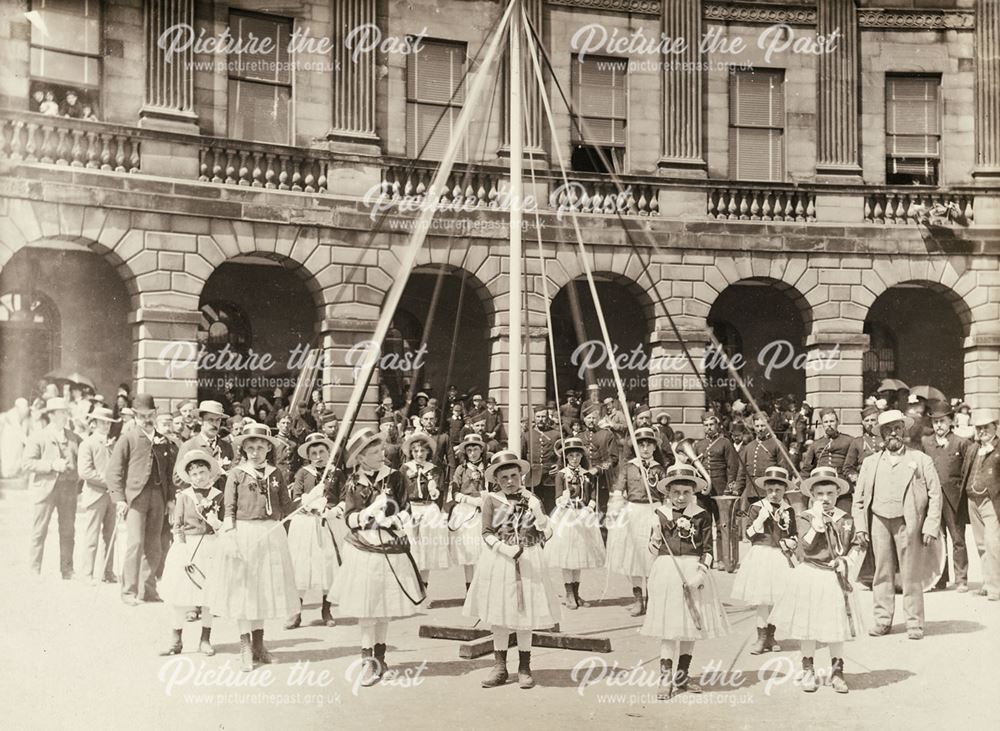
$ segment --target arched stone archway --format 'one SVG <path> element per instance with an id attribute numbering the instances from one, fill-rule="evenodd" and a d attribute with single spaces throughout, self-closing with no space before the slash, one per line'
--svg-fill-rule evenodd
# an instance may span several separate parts
<path id="1" fill-rule="evenodd" d="M 589 385 L 598 385 L 602 397 L 617 395 L 610 360 L 616 356 L 627 399 L 631 402 L 646 402 L 649 397 L 649 344 L 654 307 L 648 294 L 632 280 L 622 275 L 608 272 L 596 272 L 594 276 L 597 294 L 607 325 L 613 353 L 608 353 L 599 327 L 595 302 L 585 277 L 579 277 L 566 283 L 554 296 L 551 304 L 552 336 L 555 349 L 555 374 L 553 374 L 551 352 L 546 345 L 546 397 L 561 402 L 567 390 L 585 391 Z"/>

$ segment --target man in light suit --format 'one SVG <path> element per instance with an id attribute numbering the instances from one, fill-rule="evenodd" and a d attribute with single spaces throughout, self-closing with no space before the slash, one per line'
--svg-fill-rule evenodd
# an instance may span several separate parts
<path id="1" fill-rule="evenodd" d="M 895 569 L 898 562 L 903 588 L 903 603 L 909 639 L 920 640 L 923 636 L 924 612 L 923 591 L 920 575 L 924 547 L 938 538 L 941 524 L 941 490 L 939 477 L 933 461 L 927 454 L 907 447 L 907 434 L 913 421 L 898 410 L 888 410 L 879 415 L 878 424 L 885 450 L 864 460 L 859 474 L 852 514 L 861 544 L 871 541 L 875 566 L 873 590 L 875 624 L 868 633 L 873 636 L 885 635 L 891 631 L 895 602 Z"/>
<path id="2" fill-rule="evenodd" d="M 155 429 L 156 407 L 151 395 L 138 394 L 133 405 L 136 423 L 123 431 L 112 452 L 106 472 L 107 486 L 119 516 L 125 516 L 127 531 L 127 546 L 122 579 L 122 601 L 130 606 L 140 604 L 139 581 L 143 583 L 143 600 L 151 602 L 161 601 L 156 591 L 156 573 L 162 560 L 161 531 L 165 513 L 172 509 L 174 497 L 173 470 L 177 451 L 172 442 Z"/>
<path id="3" fill-rule="evenodd" d="M 976 432 L 976 446 L 969 450 L 963 470 L 965 489 L 968 500 L 968 510 L 976 546 L 982 562 L 984 582 L 977 594 L 986 595 L 989 601 L 1000 601 L 1000 502 L 1000 454 L 997 433 L 999 416 L 994 409 L 976 409 L 972 414 L 971 423 Z"/>
<path id="4" fill-rule="evenodd" d="M 109 557 L 113 551 L 112 537 L 116 518 L 115 510 L 107 490 L 105 471 L 115 440 L 109 435 L 112 424 L 117 423 L 110 408 L 97 407 L 89 415 L 94 430 L 81 443 L 79 451 L 79 474 L 84 482 L 80 505 L 85 511 L 86 516 L 84 542 L 83 569 L 86 577 L 92 577 L 93 583 L 102 580 L 114 584 L 115 578 L 111 570 Z M 105 545 L 105 563 L 100 574 L 94 572 L 98 545 L 102 537 Z"/>
<path id="5" fill-rule="evenodd" d="M 30 435 L 24 449 L 22 460 L 23 469 L 28 476 L 29 494 L 34 505 L 34 520 L 30 556 L 30 568 L 36 574 L 40 574 L 46 537 L 53 511 L 58 511 L 61 574 L 64 580 L 72 579 L 78 477 L 77 464 L 80 438 L 70 430 L 70 408 L 64 397 L 49 398 L 42 413 L 48 418 L 48 425 Z"/>
<path id="6" fill-rule="evenodd" d="M 180 446 L 177 453 L 177 459 L 181 458 L 186 452 L 192 449 L 201 449 L 208 452 L 218 461 L 222 471 L 216 483 L 216 487 L 221 490 L 225 487 L 226 472 L 233 465 L 234 453 L 232 442 L 220 436 L 221 425 L 227 419 L 222 403 L 212 400 L 201 401 L 198 407 L 198 415 L 200 422 L 200 428 L 193 436 L 183 442 Z M 182 490 L 188 485 L 174 474 L 174 483 L 175 489 Z"/>

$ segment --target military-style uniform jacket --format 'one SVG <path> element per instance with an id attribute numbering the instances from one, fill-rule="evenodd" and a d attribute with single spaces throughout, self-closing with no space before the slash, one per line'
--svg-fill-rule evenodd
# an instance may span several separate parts
<path id="1" fill-rule="evenodd" d="M 417 463 L 414 459 L 406 462 L 401 466 L 400 471 L 404 487 L 409 501 L 413 503 L 419 503 L 440 502 L 445 491 L 441 470 L 437 466 L 430 462 Z M 430 491 L 432 485 L 437 492 L 436 498 L 432 498 Z"/>
<path id="2" fill-rule="evenodd" d="M 298 456 L 296 452 L 297 444 L 291 437 L 287 437 L 277 434 L 274 438 L 284 445 L 284 449 L 279 450 L 273 455 L 276 467 L 278 468 L 286 482 L 290 482 L 295 474 L 294 470 L 297 468 Z"/>
<path id="3" fill-rule="evenodd" d="M 194 535 L 213 534 L 214 530 L 205 518 L 211 515 L 221 522 L 223 511 L 223 493 L 213 486 L 202 492 L 190 486 L 176 493 L 176 499 L 171 521 L 172 529 L 175 534 Z"/>
<path id="4" fill-rule="evenodd" d="M 310 464 L 299 469 L 289 489 L 292 500 L 292 510 L 296 509 L 300 506 L 302 497 L 312 491 L 322 476 L 323 468 L 317 468 Z M 318 499 L 310 505 L 310 509 L 318 512 L 327 507 L 336 505 L 342 499 L 344 476 L 342 471 L 338 469 L 331 469 L 327 476 L 324 488 L 325 504 Z"/>
<path id="5" fill-rule="evenodd" d="M 751 505 L 748 511 L 746 536 L 752 544 L 768 546 L 781 549 L 781 540 L 797 539 L 797 520 L 793 508 L 784 500 L 777 506 L 765 505 L 766 500 L 759 500 Z M 768 510 L 770 516 L 765 519 L 763 532 L 758 533 L 754 528 L 753 523 L 763 510 Z"/>
<path id="6" fill-rule="evenodd" d="M 627 501 L 638 503 L 649 503 L 650 494 L 654 502 L 658 502 L 660 495 L 655 486 L 665 475 L 665 469 L 656 460 L 650 460 L 646 467 L 646 472 L 648 479 L 648 493 L 643 480 L 641 467 L 642 462 L 638 457 L 628 461 L 619 474 L 618 478 L 613 491 L 620 492 Z"/>
<path id="7" fill-rule="evenodd" d="M 955 514 L 963 517 L 967 509 L 963 477 L 963 468 L 969 452 L 975 453 L 978 449 L 974 444 L 951 432 L 947 435 L 944 447 L 939 444 L 936 435 L 923 437 L 922 449 L 931 458 L 938 473 L 943 497 Z"/>
<path id="8" fill-rule="evenodd" d="M 531 468 L 530 473 L 524 484 L 530 488 L 534 488 L 542 484 L 551 485 L 555 482 L 549 473 L 556 464 L 556 456 L 554 450 L 555 442 L 560 438 L 557 430 L 541 431 L 533 424 L 522 438 L 522 454 L 524 459 L 529 462 Z"/>
<path id="9" fill-rule="evenodd" d="M 482 509 L 483 540 L 492 535 L 504 544 L 528 547 L 543 544 L 549 531 L 538 526 L 528 504 L 519 494 L 510 498 L 501 492 L 493 492 L 484 497 Z"/>
<path id="10" fill-rule="evenodd" d="M 852 439 L 843 467 L 843 475 L 852 485 L 856 484 L 860 470 L 861 465 L 865 458 L 879 452 L 883 449 L 884 444 L 881 438 L 875 435 L 863 434 Z"/>
<path id="11" fill-rule="evenodd" d="M 609 485 L 613 485 L 617 479 L 621 457 L 621 445 L 616 435 L 610 430 L 605 428 L 592 430 L 585 428 L 578 435 L 588 448 L 588 463 L 599 470 L 598 474 L 602 476 Z"/>
<path id="12" fill-rule="evenodd" d="M 769 467 L 779 465 L 788 467 L 781 455 L 779 444 L 772 436 L 762 440 L 756 438 L 745 446 L 739 453 L 739 464 L 737 484 L 742 491 L 742 497 L 746 500 L 756 500 L 764 497 L 764 492 L 757 487 L 754 480 L 763 476 L 765 470 Z"/>
<path id="13" fill-rule="evenodd" d="M 824 466 L 831 466 L 836 468 L 841 479 L 845 477 L 844 468 L 848 452 L 854 438 L 839 432 L 833 439 L 825 435 L 816 439 L 806 452 L 801 462 L 801 473 L 808 474 L 817 467 Z"/>
<path id="14" fill-rule="evenodd" d="M 683 556 L 694 556 L 707 566 L 711 567 L 712 557 L 712 516 L 693 500 L 682 511 L 678 511 L 668 504 L 658 507 L 656 511 L 657 523 L 652 529 L 650 540 L 650 549 L 656 556 L 665 556 L 671 553 L 676 557 Z"/>
<path id="15" fill-rule="evenodd" d="M 286 484 L 279 470 L 268 463 L 256 468 L 248 462 L 243 462 L 228 473 L 224 494 L 224 513 L 226 518 L 234 518 L 238 520 L 280 520 L 291 511 L 291 501 Z"/>
<path id="16" fill-rule="evenodd" d="M 567 466 L 558 471 L 555 479 L 556 495 L 557 499 L 562 496 L 564 492 L 569 492 L 571 507 L 581 508 L 587 505 L 594 497 L 595 484 L 589 471 L 581 467 L 573 468 Z"/>
<path id="17" fill-rule="evenodd" d="M 735 485 L 739 472 L 739 457 L 731 440 L 722 433 L 710 439 L 704 438 L 694 444 L 694 450 L 711 477 L 711 492 L 716 495 L 723 495 L 731 483 Z"/>

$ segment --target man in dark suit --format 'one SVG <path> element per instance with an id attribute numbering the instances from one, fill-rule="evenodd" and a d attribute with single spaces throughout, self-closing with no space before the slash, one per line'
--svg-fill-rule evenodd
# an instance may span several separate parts
<path id="1" fill-rule="evenodd" d="M 152 395 L 138 394 L 133 405 L 135 412 L 135 423 L 123 432 L 113 450 L 107 466 L 106 480 L 109 492 L 120 517 L 124 516 L 127 530 L 127 546 L 122 581 L 122 600 L 129 605 L 141 604 L 139 593 L 140 578 L 143 585 L 142 599 L 146 601 L 161 601 L 156 591 L 156 573 L 163 559 L 160 532 L 165 513 L 172 509 L 175 491 L 172 473 L 178 450 L 170 440 L 155 430 L 156 407 Z"/>
<path id="2" fill-rule="evenodd" d="M 803 456 L 800 470 L 803 475 L 809 475 L 814 468 L 822 466 L 831 466 L 837 469 L 839 478 L 846 479 L 845 464 L 854 438 L 839 432 L 839 417 L 833 408 L 825 408 L 820 411 L 820 418 L 824 431 L 824 435 L 816 439 Z M 837 507 L 847 512 L 851 509 L 853 498 L 854 483 L 848 480 L 851 490 L 845 495 L 840 496 L 837 501 Z"/>
<path id="3" fill-rule="evenodd" d="M 982 561 L 984 582 L 978 594 L 987 596 L 990 601 L 1000 601 L 1000 503 L 1000 443 L 997 438 L 998 416 L 993 409 L 976 409 L 972 415 L 971 424 L 976 430 L 976 448 L 970 449 L 963 469 L 965 490 L 968 497 L 969 516 L 977 548 Z"/>
<path id="4" fill-rule="evenodd" d="M 200 422 L 200 429 L 196 434 L 182 443 L 177 452 L 178 459 L 191 449 L 201 449 L 208 452 L 218 461 L 223 472 L 219 477 L 216 483 L 216 488 L 223 490 L 226 478 L 225 473 L 234 462 L 234 450 L 230 441 L 220 436 L 221 426 L 227 419 L 223 406 L 220 402 L 208 400 L 200 403 L 197 411 Z M 184 489 L 188 484 L 174 476 L 174 484 L 176 489 Z"/>
<path id="5" fill-rule="evenodd" d="M 952 408 L 944 402 L 933 409 L 930 415 L 934 435 L 922 437 L 922 449 L 933 461 L 939 477 L 942 493 L 942 530 L 950 536 L 952 541 L 956 591 L 967 592 L 968 558 L 965 542 L 965 530 L 968 523 L 968 510 L 963 481 L 963 468 L 970 450 L 975 451 L 975 446 L 952 432 Z M 948 581 L 947 564 L 936 588 L 944 588 Z"/>
<path id="6" fill-rule="evenodd" d="M 249 387 L 248 391 L 249 395 L 241 401 L 247 415 L 256 420 L 258 419 L 260 410 L 264 408 L 269 418 L 273 411 L 273 406 L 266 398 L 260 396 L 256 387 Z"/>
<path id="7" fill-rule="evenodd" d="M 49 398 L 43 412 L 48 418 L 48 425 L 28 436 L 22 458 L 23 471 L 28 475 L 29 495 L 34 506 L 34 524 L 31 547 L 31 570 L 36 574 L 40 573 L 46 536 L 53 511 L 57 511 L 60 549 L 60 566 L 62 579 L 72 579 L 78 475 L 77 463 L 80 439 L 70 428 L 70 408 L 64 398 Z"/>

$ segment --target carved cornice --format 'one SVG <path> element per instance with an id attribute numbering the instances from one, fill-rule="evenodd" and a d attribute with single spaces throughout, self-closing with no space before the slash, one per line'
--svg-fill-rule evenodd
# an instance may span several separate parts
<path id="1" fill-rule="evenodd" d="M 661 0 L 547 0 L 548 4 L 572 7 L 583 9 L 659 16 L 661 8 Z"/>
<path id="2" fill-rule="evenodd" d="M 704 18 L 709 20 L 767 24 L 810 25 L 816 25 L 816 12 L 815 8 L 796 6 L 786 6 L 763 4 L 741 4 L 721 2 L 705 2 L 703 10 Z"/>
<path id="3" fill-rule="evenodd" d="M 962 29 L 975 29 L 975 11 L 965 10 L 932 11 L 901 9 L 869 9 L 857 11 L 859 27 L 865 28 L 919 30 Z"/>

